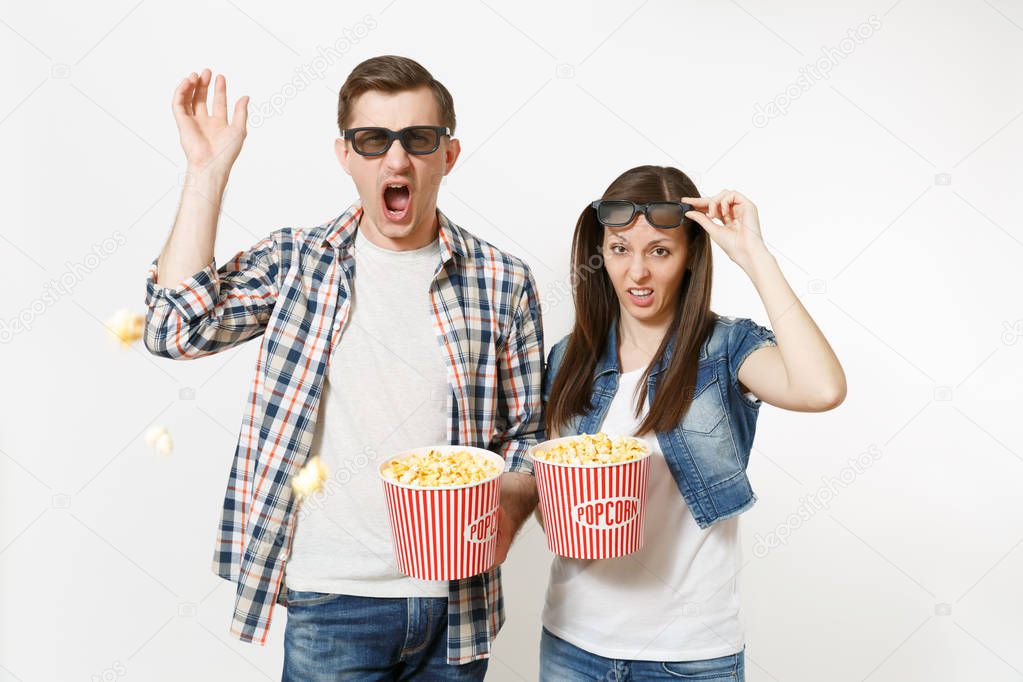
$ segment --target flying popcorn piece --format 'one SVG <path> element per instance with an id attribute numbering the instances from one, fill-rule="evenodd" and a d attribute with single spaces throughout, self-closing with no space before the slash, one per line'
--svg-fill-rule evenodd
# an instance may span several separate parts
<path id="1" fill-rule="evenodd" d="M 324 480 L 328 477 L 328 472 L 326 466 L 318 456 L 313 456 L 301 470 L 292 479 L 292 487 L 295 493 L 302 497 L 306 497 L 314 493 L 320 489 Z"/>
<path id="2" fill-rule="evenodd" d="M 105 324 L 110 335 L 121 343 L 122 348 L 126 348 L 143 337 L 144 332 L 145 318 L 142 314 L 123 309 L 116 312 Z"/>
<path id="3" fill-rule="evenodd" d="M 173 449 L 173 443 L 169 432 L 164 425 L 153 425 L 145 432 L 145 440 L 148 446 L 153 449 L 159 454 L 165 456 L 170 455 Z"/>
<path id="4" fill-rule="evenodd" d="M 168 456 L 172 453 L 173 448 L 173 444 L 169 433 L 165 432 L 157 439 L 155 448 L 159 455 Z"/>

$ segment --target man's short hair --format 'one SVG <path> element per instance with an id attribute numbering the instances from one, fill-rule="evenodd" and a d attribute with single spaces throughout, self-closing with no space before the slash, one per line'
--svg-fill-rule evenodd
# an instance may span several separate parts
<path id="1" fill-rule="evenodd" d="M 352 116 L 354 101 L 362 94 L 371 90 L 377 90 L 392 93 L 415 89 L 421 87 L 428 87 L 433 92 L 440 116 L 440 123 L 454 132 L 456 120 L 452 96 L 445 86 L 434 78 L 429 71 L 416 61 L 402 56 L 387 55 L 371 58 L 360 63 L 351 72 L 339 92 L 337 119 L 339 129 L 346 129 Z"/>

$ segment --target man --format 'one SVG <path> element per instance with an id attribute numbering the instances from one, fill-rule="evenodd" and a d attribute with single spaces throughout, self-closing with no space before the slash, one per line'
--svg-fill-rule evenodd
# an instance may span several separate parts
<path id="1" fill-rule="evenodd" d="M 493 639 L 505 621 L 499 568 L 458 582 L 416 581 L 397 572 L 377 466 L 384 458 L 406 449 L 443 442 L 489 448 L 505 457 L 499 514 L 498 565 L 504 558 L 516 532 L 537 502 L 527 450 L 541 434 L 542 332 L 538 293 L 528 266 L 450 222 L 435 206 L 441 178 L 452 169 L 460 153 L 451 94 L 424 67 L 407 58 L 388 56 L 369 59 L 354 68 L 339 94 L 337 159 L 354 181 L 360 199 L 337 218 L 315 228 L 281 228 L 217 269 L 212 254 L 222 196 L 245 135 L 247 97 L 237 101 L 229 124 L 225 77 L 215 79 L 212 116 L 205 109 L 211 71 L 189 75 L 174 92 L 173 110 L 188 163 L 188 177 L 172 233 L 148 275 L 145 343 L 150 352 L 177 360 L 209 355 L 262 335 L 258 361 L 226 493 L 214 561 L 217 574 L 238 584 L 232 632 L 242 640 L 265 644 L 275 602 L 288 607 L 283 679 L 483 679 Z M 332 475 L 315 505 L 301 506 L 289 482 L 312 455 L 319 455 Z"/>

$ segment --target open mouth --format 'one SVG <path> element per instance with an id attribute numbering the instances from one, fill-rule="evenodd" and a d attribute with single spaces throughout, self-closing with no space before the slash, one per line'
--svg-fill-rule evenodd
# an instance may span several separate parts
<path id="1" fill-rule="evenodd" d="M 653 290 L 649 288 L 635 287 L 626 289 L 630 297 L 636 305 L 644 306 L 652 302 L 652 298 Z"/>
<path id="2" fill-rule="evenodd" d="M 407 184 L 399 182 L 385 184 L 383 192 L 383 204 L 384 212 L 389 221 L 399 222 L 403 220 L 408 214 L 411 203 L 411 193 L 410 188 Z"/>

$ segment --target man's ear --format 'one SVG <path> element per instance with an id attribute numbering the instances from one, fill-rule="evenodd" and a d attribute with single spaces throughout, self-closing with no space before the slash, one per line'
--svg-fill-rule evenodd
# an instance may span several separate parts
<path id="1" fill-rule="evenodd" d="M 451 138 L 446 146 L 445 157 L 445 175 L 451 171 L 460 154 L 460 141 L 455 138 Z"/>
<path id="2" fill-rule="evenodd" d="M 335 153 L 341 166 L 348 175 L 352 175 L 349 167 L 350 157 L 349 158 L 350 149 L 345 140 L 339 137 L 335 140 L 334 147 Z"/>

